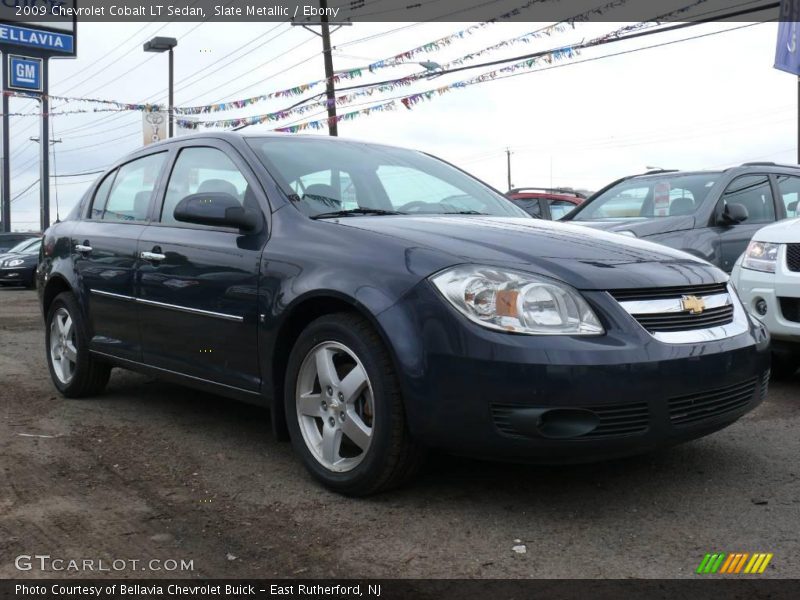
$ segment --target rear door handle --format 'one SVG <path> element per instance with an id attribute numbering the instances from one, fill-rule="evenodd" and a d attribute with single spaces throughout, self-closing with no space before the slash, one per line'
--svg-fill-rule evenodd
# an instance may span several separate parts
<path id="1" fill-rule="evenodd" d="M 74 247 L 75 251 L 81 253 L 88 253 L 92 251 L 93 249 L 91 246 L 83 244 L 76 244 Z"/>
<path id="2" fill-rule="evenodd" d="M 149 252 L 144 251 L 140 253 L 140 257 L 142 260 L 158 262 L 163 261 L 167 256 L 161 253 Z"/>

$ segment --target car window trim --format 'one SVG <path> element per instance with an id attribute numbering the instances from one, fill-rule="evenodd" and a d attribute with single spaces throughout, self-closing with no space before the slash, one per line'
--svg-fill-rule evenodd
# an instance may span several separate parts
<path id="1" fill-rule="evenodd" d="M 776 208 L 776 199 L 774 185 L 772 178 L 772 173 L 764 172 L 755 172 L 753 173 L 743 173 L 735 176 L 726 184 L 719 197 L 715 214 L 715 226 L 734 227 L 740 224 L 746 224 L 766 226 L 767 225 L 779 221 L 777 209 L 774 213 L 775 218 L 774 220 L 761 223 L 748 223 L 746 222 L 733 224 L 722 222 L 722 216 L 725 197 L 728 190 L 736 181 L 745 177 L 766 177 L 768 182 L 773 203 L 774 211 Z"/>
<path id="2" fill-rule="evenodd" d="M 218 227 L 202 226 L 189 223 L 161 223 L 161 215 L 166 197 L 167 188 L 182 150 L 193 148 L 210 148 L 221 151 L 230 159 L 245 178 L 249 186 L 254 189 L 259 205 L 267 223 L 267 232 L 271 231 L 271 211 L 269 203 L 260 181 L 256 174 L 238 150 L 232 145 L 222 140 L 212 139 L 202 139 L 200 140 L 190 140 L 174 145 L 171 149 L 172 153 L 162 180 L 163 186 L 158 191 L 158 195 L 151 207 L 149 226 L 204 231 L 215 231 L 242 235 L 238 229 L 226 227 Z"/>
<path id="3" fill-rule="evenodd" d="M 115 167 L 99 180 L 99 182 L 95 187 L 91 195 L 91 200 L 85 215 L 87 220 L 99 221 L 103 219 L 93 219 L 92 214 L 99 191 L 103 184 L 110 178 L 111 182 L 111 186 L 106 195 L 103 205 L 103 212 L 104 212 L 110 193 L 119 170 L 119 168 Z"/>

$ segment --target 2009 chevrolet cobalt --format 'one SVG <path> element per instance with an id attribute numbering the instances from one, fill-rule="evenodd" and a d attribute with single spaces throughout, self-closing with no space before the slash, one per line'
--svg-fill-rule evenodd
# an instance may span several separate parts
<path id="1" fill-rule="evenodd" d="M 112 367 L 128 368 L 270 407 L 275 433 L 288 436 L 309 471 L 327 486 L 342 493 L 362 495 L 389 488 L 407 479 L 428 447 L 483 457 L 551 462 L 590 460 L 636 453 L 702 436 L 732 423 L 764 399 L 769 369 L 768 333 L 748 317 L 724 273 L 691 255 L 616 234 L 532 219 L 497 192 L 445 162 L 416 151 L 328 138 L 224 134 L 180 138 L 146 147 L 120 161 L 101 177 L 67 218 L 46 231 L 38 274 L 49 368 L 55 386 L 67 397 L 90 396 L 103 390 Z"/>

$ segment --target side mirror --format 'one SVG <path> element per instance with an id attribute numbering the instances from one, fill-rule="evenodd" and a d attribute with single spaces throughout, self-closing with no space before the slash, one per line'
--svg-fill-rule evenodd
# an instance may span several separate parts
<path id="1" fill-rule="evenodd" d="M 251 211 L 246 210 L 235 197 L 227 193 L 219 192 L 210 192 L 208 193 L 197 193 L 186 196 L 179 202 L 174 211 L 174 217 L 177 221 L 210 226 L 237 228 L 244 231 L 252 231 L 257 229 L 260 220 L 258 215 Z"/>
<path id="2" fill-rule="evenodd" d="M 724 212 L 723 210 L 722 219 L 724 223 L 731 224 L 737 224 L 746 221 L 749 217 L 749 213 L 747 209 L 744 205 L 736 203 L 731 203 L 726 205 Z"/>

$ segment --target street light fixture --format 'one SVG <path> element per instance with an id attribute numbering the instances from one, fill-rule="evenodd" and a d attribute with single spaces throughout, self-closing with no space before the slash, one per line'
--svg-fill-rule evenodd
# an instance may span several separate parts
<path id="1" fill-rule="evenodd" d="M 168 80 L 168 92 L 169 96 L 168 103 L 168 136 L 173 138 L 174 104 L 174 63 L 173 50 L 177 45 L 177 41 L 175 38 L 158 36 L 153 38 L 144 44 L 143 49 L 146 52 L 155 52 L 157 53 L 168 52 L 169 69 Z"/>

